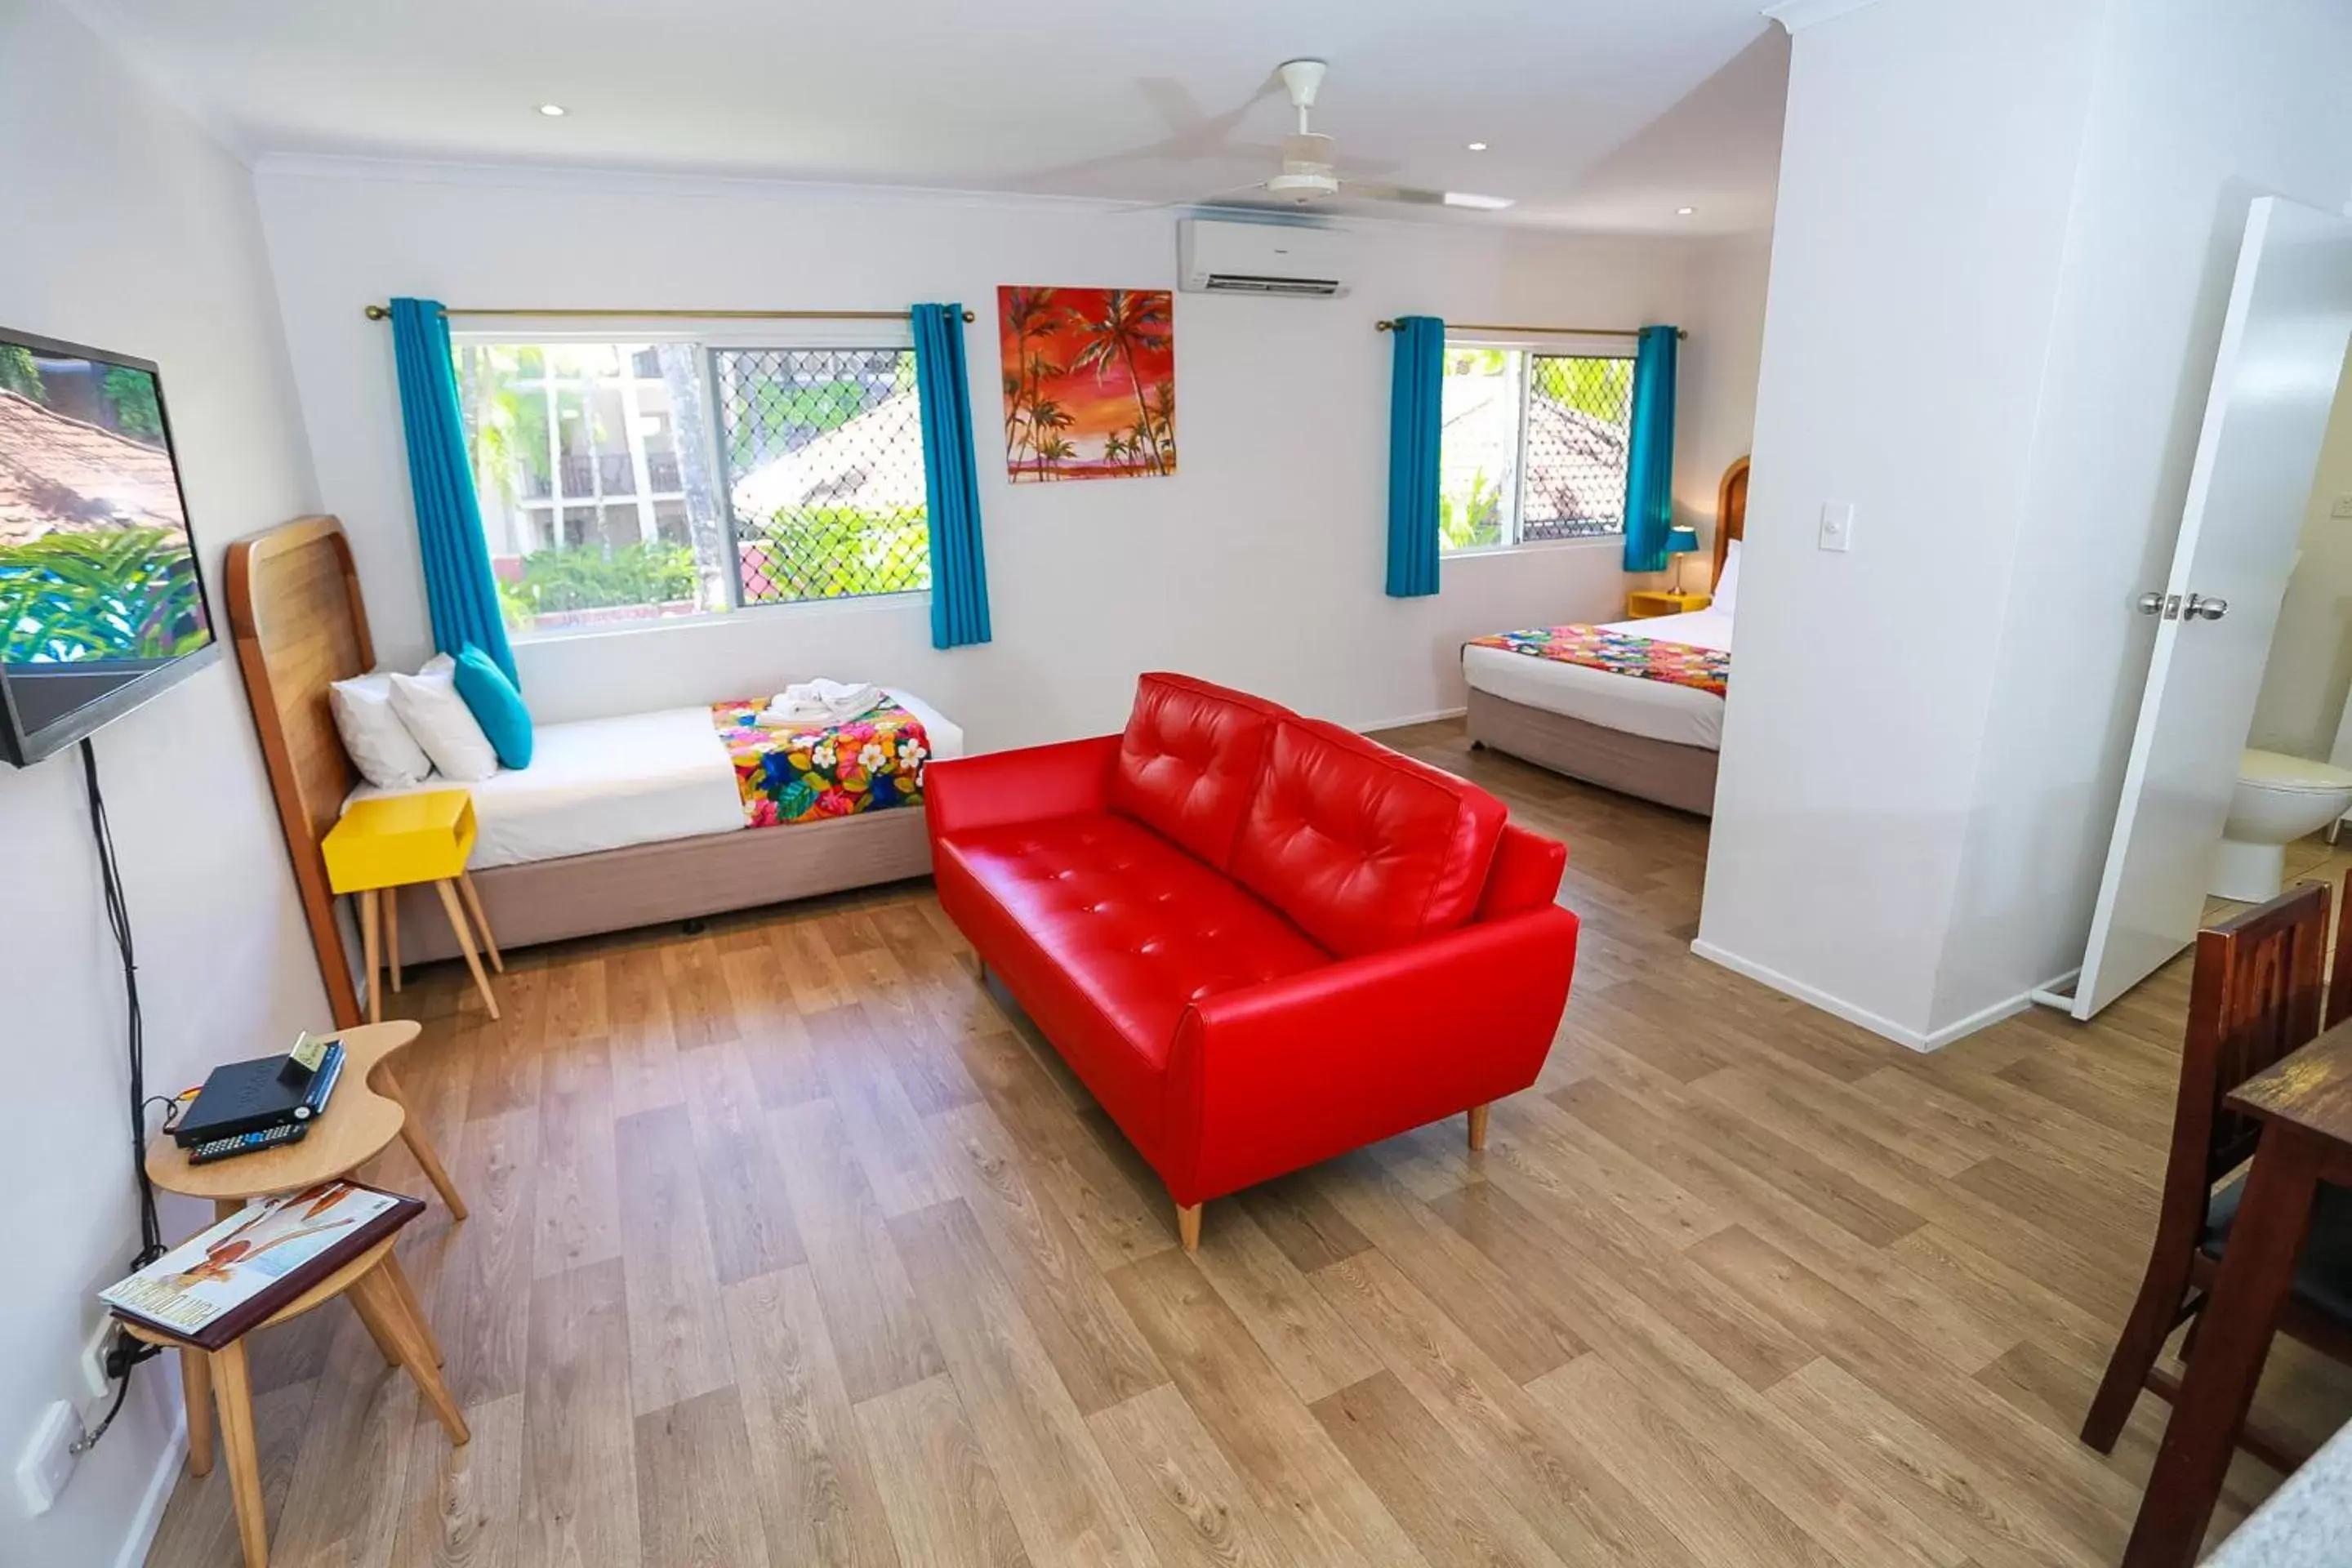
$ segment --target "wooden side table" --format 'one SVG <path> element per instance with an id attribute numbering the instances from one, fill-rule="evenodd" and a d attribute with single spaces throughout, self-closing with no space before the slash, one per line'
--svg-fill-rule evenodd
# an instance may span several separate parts
<path id="1" fill-rule="evenodd" d="M 393 987 L 401 984 L 396 900 L 382 897 L 384 890 L 416 883 L 433 883 L 490 1018 L 499 1018 L 499 1010 L 474 941 L 473 929 L 478 927 L 492 967 L 502 973 L 504 966 L 466 865 L 477 836 L 471 794 L 463 790 L 440 790 L 355 802 L 320 843 L 332 891 L 355 895 L 358 903 L 368 982 L 368 1018 L 373 1024 L 381 1018 L 381 989 L 378 982 L 380 912 L 393 910 L 388 930 Z"/>
<path id="2" fill-rule="evenodd" d="M 1711 602 L 1711 595 L 1707 594 L 1643 589 L 1629 593 L 1627 600 L 1627 619 L 1650 618 L 1685 613 L 1706 608 Z"/>
<path id="3" fill-rule="evenodd" d="M 345 1066 L 327 1110 L 299 1142 L 199 1165 L 166 1134 L 150 1141 L 143 1163 L 159 1190 L 213 1200 L 216 1220 L 236 1212 L 248 1199 L 297 1190 L 350 1174 L 401 1138 L 457 1220 L 466 1219 L 467 1209 L 394 1076 L 393 1058 L 423 1032 L 414 1020 L 359 1026 L 324 1037 L 342 1043 Z M 234 1499 L 248 1568 L 266 1565 L 266 1532 L 242 1338 L 214 1353 L 126 1323 L 135 1336 L 180 1350 L 189 1433 L 190 1473 L 208 1474 L 213 1459 L 212 1405 L 217 1405 L 231 1469 Z M 457 1444 L 468 1441 L 465 1425 L 434 1369 L 440 1358 L 424 1311 L 398 1265 L 389 1237 L 270 1318 L 265 1327 L 293 1317 L 345 1292 L 388 1363 L 407 1367 Z"/>
<path id="4" fill-rule="evenodd" d="M 214 1436 L 207 1403 L 216 1406 L 230 1477 L 233 1505 L 247 1568 L 268 1568 L 268 1529 L 246 1342 L 252 1332 L 289 1321 L 341 1295 L 348 1298 L 388 1363 L 406 1369 L 456 1447 L 470 1441 L 470 1430 L 440 1375 L 441 1354 L 394 1252 L 394 1237 L 388 1236 L 251 1330 L 212 1352 L 124 1319 L 123 1328 L 134 1338 L 180 1352 L 188 1417 L 188 1469 L 198 1478 L 210 1473 L 214 1460 Z"/>

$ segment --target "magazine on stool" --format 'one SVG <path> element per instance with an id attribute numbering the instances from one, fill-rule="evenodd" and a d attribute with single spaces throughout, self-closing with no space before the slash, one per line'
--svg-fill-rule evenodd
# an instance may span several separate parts
<path id="1" fill-rule="evenodd" d="M 179 1246 L 148 1267 L 99 1293 L 117 1315 L 205 1350 L 219 1349 L 409 1222 L 425 1208 L 424 1201 L 339 1179 L 257 1201 Z"/>

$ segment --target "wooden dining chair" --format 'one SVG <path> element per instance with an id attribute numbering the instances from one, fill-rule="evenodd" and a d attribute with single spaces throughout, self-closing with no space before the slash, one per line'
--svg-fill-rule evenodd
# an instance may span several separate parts
<path id="1" fill-rule="evenodd" d="M 2323 1026 L 2352 1015 L 2352 961 L 2339 963 L 2334 994 L 2325 996 L 2330 899 L 2326 884 L 2307 883 L 2198 935 L 2172 1139 L 2156 1235 L 2143 1283 L 2081 1431 L 2084 1442 L 2102 1452 L 2111 1452 L 2143 1386 L 2171 1403 L 2179 1397 L 2179 1379 L 2156 1366 L 2164 1343 L 2175 1329 L 2201 1311 L 2214 1282 L 2242 1185 L 2242 1176 L 2214 1190 L 2254 1153 L 2262 1123 L 2229 1109 L 2225 1100 L 2239 1085 L 2315 1037 Z M 2313 1215 L 2313 1239 L 2278 1326 L 2328 1354 L 2352 1363 L 2352 1194 L 2326 1188 Z M 2236 1439 L 2242 1447 L 2281 1470 L 2293 1470 L 2304 1456 L 2250 1418 Z M 2352 922 L 2336 933 L 2337 956 L 2343 959 Z M 2194 1354 L 2194 1322 L 2182 1358 Z M 2341 1239 L 2326 1244 L 2322 1229 Z"/>

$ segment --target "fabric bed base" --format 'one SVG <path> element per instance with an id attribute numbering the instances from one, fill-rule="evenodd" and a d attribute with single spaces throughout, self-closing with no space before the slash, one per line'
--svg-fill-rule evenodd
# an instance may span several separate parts
<path id="1" fill-rule="evenodd" d="M 1472 741 L 1559 773 L 1696 815 L 1711 816 L 1719 754 L 1713 750 L 1636 735 L 1515 702 L 1473 688 L 1468 692 L 1467 731 Z"/>
<path id="2" fill-rule="evenodd" d="M 911 806 L 772 827 L 740 829 L 487 869 L 472 874 L 494 938 L 500 950 L 685 920 L 930 874 L 925 808 Z M 458 956 L 438 895 L 429 884 L 398 889 L 403 963 L 418 963 Z"/>

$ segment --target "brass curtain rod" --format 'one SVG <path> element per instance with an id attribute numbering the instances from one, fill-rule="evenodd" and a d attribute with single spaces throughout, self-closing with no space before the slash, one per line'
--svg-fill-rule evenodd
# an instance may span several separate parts
<path id="1" fill-rule="evenodd" d="M 443 309 L 443 317 L 494 317 L 546 319 L 673 319 L 790 321 L 805 320 L 910 321 L 909 310 L 687 310 L 667 309 L 632 310 L 591 309 L 572 310 L 530 308 L 514 309 Z M 389 307 L 372 303 L 364 307 L 364 315 L 373 321 L 390 319 Z M 961 313 L 966 323 L 976 321 L 976 313 L 967 309 Z"/>
<path id="2" fill-rule="evenodd" d="M 1621 337 L 1633 338 L 1639 336 L 1641 329 L 1600 329 L 1575 327 L 1485 324 L 1447 321 L 1445 325 L 1450 330 L 1512 335 L 1554 335 Z M 1386 331 L 1394 330 L 1396 322 L 1384 318 L 1375 322 L 1377 331 Z M 1686 330 L 1675 329 L 1678 341 L 1688 337 Z"/>

